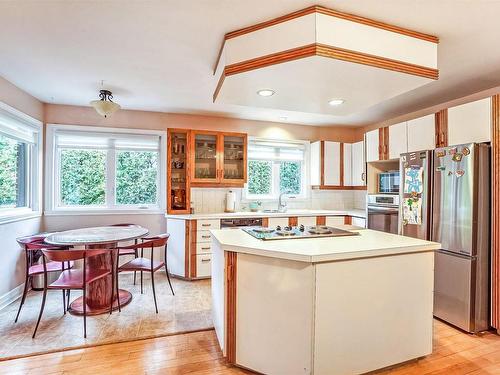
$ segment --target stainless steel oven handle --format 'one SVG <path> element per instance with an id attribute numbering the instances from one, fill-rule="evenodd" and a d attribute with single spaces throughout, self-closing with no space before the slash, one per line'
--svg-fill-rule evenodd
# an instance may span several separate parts
<path id="1" fill-rule="evenodd" d="M 385 213 L 383 212 L 392 213 L 397 213 L 399 212 L 399 208 L 391 207 L 370 206 L 368 206 L 368 213 L 369 215 L 370 211 L 380 213 Z"/>

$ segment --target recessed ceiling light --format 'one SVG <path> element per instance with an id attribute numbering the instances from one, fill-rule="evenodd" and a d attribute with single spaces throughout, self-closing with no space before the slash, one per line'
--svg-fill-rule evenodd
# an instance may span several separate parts
<path id="1" fill-rule="evenodd" d="M 257 94 L 264 97 L 268 97 L 273 95 L 276 93 L 273 90 L 269 89 L 262 89 L 257 92 Z"/>
<path id="2" fill-rule="evenodd" d="M 333 99 L 328 102 L 328 104 L 331 106 L 337 106 L 342 104 L 346 101 L 343 99 Z"/>
<path id="3" fill-rule="evenodd" d="M 289 118 L 286 116 L 281 116 L 280 115 L 279 120 L 284 121 L 285 121 Z"/>

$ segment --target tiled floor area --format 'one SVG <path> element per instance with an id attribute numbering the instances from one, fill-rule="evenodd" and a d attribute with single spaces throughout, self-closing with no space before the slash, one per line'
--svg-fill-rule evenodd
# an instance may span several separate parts
<path id="1" fill-rule="evenodd" d="M 164 272 L 156 272 L 155 279 L 159 313 L 155 313 L 149 275 L 144 274 L 144 294 L 140 295 L 140 285 L 133 285 L 132 274 L 120 274 L 120 287 L 130 291 L 133 296 L 132 303 L 122 308 L 121 314 L 117 311 L 111 315 L 107 314 L 87 318 L 87 339 L 83 339 L 83 319 L 68 313 L 63 316 L 62 295 L 60 291 L 49 291 L 45 310 L 35 339 L 31 338 L 39 311 L 42 296 L 41 292 L 30 292 L 17 324 L 13 322 L 19 305 L 19 300 L 0 311 L 0 359 L 33 353 L 52 351 L 72 347 L 122 341 L 182 332 L 188 332 L 212 327 L 211 314 L 210 281 L 206 280 L 190 282 L 171 278 L 176 295 L 172 296 Z M 79 295 L 76 291 L 72 291 L 72 300 Z"/>
<path id="2" fill-rule="evenodd" d="M 220 351 L 214 330 L 201 332 L 95 347 L 8 361 L 0 362 L 0 373 L 12 375 L 63 374 L 81 375 L 96 374 L 186 374 L 195 375 L 250 374 L 250 372 L 226 365 Z M 491 333 L 486 333 L 476 336 L 465 334 L 439 321 L 435 321 L 435 349 L 433 354 L 425 358 L 392 369 L 377 372 L 377 374 L 419 375 L 461 375 L 465 374 L 474 375 L 500 374 L 500 337 Z"/>

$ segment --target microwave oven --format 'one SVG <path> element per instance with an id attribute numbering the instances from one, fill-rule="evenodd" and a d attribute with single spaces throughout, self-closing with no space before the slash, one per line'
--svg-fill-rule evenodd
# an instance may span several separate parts
<path id="1" fill-rule="evenodd" d="M 400 183 L 400 173 L 397 169 L 397 171 L 392 171 L 382 172 L 378 174 L 378 193 L 385 194 L 395 194 L 399 193 Z"/>

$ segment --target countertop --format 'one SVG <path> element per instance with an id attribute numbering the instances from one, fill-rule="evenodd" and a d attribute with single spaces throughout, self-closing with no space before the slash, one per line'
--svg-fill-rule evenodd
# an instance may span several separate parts
<path id="1" fill-rule="evenodd" d="M 312 263 L 381 256 L 388 256 L 409 253 L 434 251 L 440 248 L 440 244 L 428 241 L 367 229 L 355 229 L 351 226 L 340 226 L 338 227 L 360 233 L 356 236 L 317 238 L 310 239 L 302 238 L 267 241 L 258 240 L 240 229 L 233 229 L 211 230 L 212 238 L 223 250 L 291 260 Z"/>
<path id="2" fill-rule="evenodd" d="M 223 213 L 208 213 L 177 215 L 179 214 L 165 214 L 165 217 L 171 219 L 191 220 L 210 219 L 235 218 L 251 218 L 274 217 L 312 216 L 352 216 L 362 218 L 366 218 L 366 211 L 358 209 L 334 210 L 324 210 L 302 209 L 290 209 L 283 213 L 274 212 L 276 213 L 264 212 L 252 212 L 244 211 L 246 212 Z"/>

